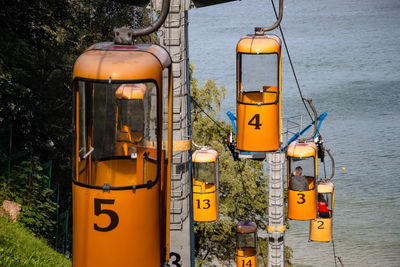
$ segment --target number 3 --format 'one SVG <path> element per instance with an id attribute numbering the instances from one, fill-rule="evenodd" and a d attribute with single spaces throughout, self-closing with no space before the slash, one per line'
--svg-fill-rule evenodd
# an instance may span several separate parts
<path id="1" fill-rule="evenodd" d="M 297 201 L 298 204 L 304 204 L 306 202 L 305 195 L 301 193 L 296 194 L 299 196 L 301 201 Z"/>
<path id="2" fill-rule="evenodd" d="M 115 200 L 111 199 L 99 199 L 95 198 L 94 201 L 94 208 L 95 208 L 94 212 L 97 217 L 101 214 L 105 214 L 109 216 L 111 221 L 109 225 L 105 227 L 99 227 L 95 222 L 94 225 L 94 229 L 101 232 L 107 232 L 112 230 L 118 226 L 119 220 L 118 214 L 115 211 L 107 209 L 101 209 L 101 205 L 104 204 L 114 204 Z"/>

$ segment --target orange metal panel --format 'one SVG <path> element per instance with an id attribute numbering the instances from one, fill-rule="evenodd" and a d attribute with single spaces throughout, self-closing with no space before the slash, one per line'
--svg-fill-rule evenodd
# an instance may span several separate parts
<path id="1" fill-rule="evenodd" d="M 162 66 L 156 57 L 150 53 L 142 51 L 115 51 L 93 50 L 86 50 L 77 60 L 74 65 L 73 78 L 77 78 L 77 77 L 96 80 L 143 80 L 152 79 L 156 81 L 159 86 L 161 85 Z"/>
<path id="2" fill-rule="evenodd" d="M 305 191 L 295 191 L 288 188 L 288 218 L 294 220 L 308 220 L 315 219 L 317 216 L 316 188 L 315 185 L 313 190 Z"/>
<path id="3" fill-rule="evenodd" d="M 330 242 L 332 238 L 332 218 L 318 218 L 310 221 L 310 230 L 309 237 L 310 241 L 323 242 Z"/>
<path id="4" fill-rule="evenodd" d="M 200 221 L 205 222 L 216 221 L 218 217 L 218 204 L 217 195 L 218 193 L 214 184 L 207 184 L 201 181 L 194 181 L 193 192 L 194 217 L 194 221 Z"/>
<path id="5" fill-rule="evenodd" d="M 237 52 L 246 53 L 280 53 L 281 49 L 281 42 L 279 38 L 277 36 L 273 35 L 247 35 L 242 37 L 237 45 L 237 49 L 236 47 Z"/>
<path id="6" fill-rule="evenodd" d="M 264 105 L 260 106 L 254 105 L 237 104 L 237 147 L 239 150 L 250 151 L 275 151 L 279 149 L 280 139 L 280 128 L 279 107 L 278 105 Z M 254 125 L 256 118 L 258 121 L 259 125 Z"/>
<path id="7" fill-rule="evenodd" d="M 152 188 L 138 190 L 134 193 L 130 190 L 104 192 L 100 190 L 86 188 L 73 184 L 73 265 L 77 267 L 82 266 L 86 267 L 95 266 L 139 266 L 160 267 L 161 248 L 160 243 L 161 236 L 160 229 L 160 182 Z"/>
<path id="8" fill-rule="evenodd" d="M 309 157 L 316 157 L 317 153 L 317 148 L 315 143 L 314 142 L 300 143 L 294 142 L 290 144 L 287 151 L 287 156 L 294 157 L 302 157 L 300 158 Z"/>
<path id="9" fill-rule="evenodd" d="M 196 150 L 192 155 L 192 161 L 195 162 L 216 162 L 216 161 L 218 157 L 218 152 L 214 150 L 210 149 L 206 149 L 204 150 Z"/>
<path id="10" fill-rule="evenodd" d="M 250 256 L 239 256 L 239 252 L 241 254 L 247 254 L 240 251 L 238 251 L 238 254 L 236 258 L 237 266 L 238 267 L 256 267 L 256 255 Z"/>

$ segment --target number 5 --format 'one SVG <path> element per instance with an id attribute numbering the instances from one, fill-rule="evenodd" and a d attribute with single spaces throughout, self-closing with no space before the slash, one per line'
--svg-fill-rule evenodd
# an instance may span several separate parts
<path id="1" fill-rule="evenodd" d="M 115 211 L 107 209 L 101 209 L 101 205 L 104 204 L 114 204 L 115 200 L 111 199 L 99 199 L 95 198 L 94 201 L 94 208 L 95 208 L 94 212 L 96 216 L 98 216 L 103 213 L 109 216 L 111 221 L 109 225 L 105 227 L 99 227 L 95 222 L 94 225 L 94 229 L 101 232 L 107 232 L 113 230 L 117 226 L 119 222 L 119 218 L 117 213 Z"/>

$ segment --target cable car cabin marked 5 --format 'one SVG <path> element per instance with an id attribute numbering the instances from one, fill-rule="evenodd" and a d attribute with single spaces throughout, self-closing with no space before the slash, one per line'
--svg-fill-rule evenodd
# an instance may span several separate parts
<path id="1" fill-rule="evenodd" d="M 171 96 L 171 60 L 168 52 L 159 46 L 142 44 L 128 45 L 117 45 L 108 42 L 94 45 L 85 51 L 77 60 L 74 67 L 74 114 L 73 191 L 73 266 L 147 266 L 158 267 L 166 261 L 169 255 L 169 230 L 170 168 L 172 137 L 163 133 L 170 133 L 172 101 Z M 168 115 L 163 115 L 163 110 L 169 110 Z M 165 78 L 169 81 L 163 83 L 163 73 Z"/>
<path id="2" fill-rule="evenodd" d="M 237 267 L 256 267 L 257 247 L 257 226 L 255 222 L 249 221 L 240 221 L 236 229 L 237 234 L 236 249 L 236 255 Z"/>
<path id="3" fill-rule="evenodd" d="M 278 150 L 281 142 L 281 41 L 276 35 L 246 35 L 240 39 L 237 45 L 237 149 L 240 151 L 261 152 L 274 151 Z"/>
<path id="4" fill-rule="evenodd" d="M 311 142 L 303 143 L 294 142 L 289 145 L 287 152 L 288 182 L 288 218 L 294 220 L 311 220 L 317 218 L 316 181 L 318 172 L 317 169 L 317 155 L 318 151 L 315 143 Z"/>
<path id="5" fill-rule="evenodd" d="M 309 237 L 310 241 L 325 242 L 330 242 L 332 239 L 332 221 L 334 205 L 334 186 L 332 182 L 325 183 L 321 181 L 318 185 L 318 217 L 315 219 L 310 221 L 310 232 Z"/>
<path id="6" fill-rule="evenodd" d="M 195 151 L 192 156 L 193 168 L 193 189 L 194 221 L 201 222 L 207 222 L 216 221 L 218 218 L 218 210 L 219 203 L 218 190 L 219 180 L 218 157 L 217 151 L 210 149 L 202 148 L 202 149 Z"/>

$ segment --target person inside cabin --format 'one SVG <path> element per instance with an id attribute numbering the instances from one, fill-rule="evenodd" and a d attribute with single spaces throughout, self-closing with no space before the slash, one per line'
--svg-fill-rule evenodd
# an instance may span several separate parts
<path id="1" fill-rule="evenodd" d="M 328 218 L 330 217 L 329 212 L 329 210 L 327 206 L 327 203 L 323 195 L 321 194 L 319 194 L 318 197 L 318 209 L 319 217 L 322 218 Z"/>
<path id="2" fill-rule="evenodd" d="M 303 170 L 301 166 L 297 166 L 294 171 L 291 175 L 289 179 L 290 187 L 291 190 L 298 191 L 308 191 L 309 189 L 308 181 L 304 175 L 302 175 Z"/>

